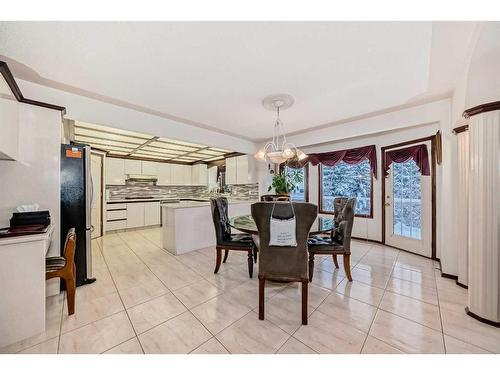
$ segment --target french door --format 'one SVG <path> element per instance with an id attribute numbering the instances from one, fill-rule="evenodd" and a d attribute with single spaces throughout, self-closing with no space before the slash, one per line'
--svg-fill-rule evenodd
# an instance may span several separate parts
<path id="1" fill-rule="evenodd" d="M 431 176 L 425 176 L 421 174 L 414 160 L 412 159 L 402 163 L 393 162 L 385 179 L 385 195 L 384 199 L 385 219 L 385 244 L 428 257 L 432 257 L 433 220 L 432 215 L 432 178 L 434 165 L 430 162 Z M 431 141 L 427 141 L 413 144 L 426 144 L 429 155 L 431 154 Z M 398 148 L 384 149 L 384 153 Z"/>

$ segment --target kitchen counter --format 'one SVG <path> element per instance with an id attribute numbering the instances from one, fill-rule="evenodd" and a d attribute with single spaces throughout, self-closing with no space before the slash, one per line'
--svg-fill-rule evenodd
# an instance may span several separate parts
<path id="1" fill-rule="evenodd" d="M 162 226 L 161 231 L 162 247 L 172 254 L 177 255 L 209 247 L 214 247 L 216 242 L 214 225 L 209 201 L 204 202 L 183 201 L 175 203 L 166 203 L 161 205 Z M 256 201 L 242 200 L 235 200 L 229 199 L 228 212 L 230 217 L 250 214 L 250 206 Z"/>

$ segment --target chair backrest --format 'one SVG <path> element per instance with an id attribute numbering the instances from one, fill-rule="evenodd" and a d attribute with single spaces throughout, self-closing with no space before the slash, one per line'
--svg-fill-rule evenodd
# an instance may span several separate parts
<path id="1" fill-rule="evenodd" d="M 343 210 L 349 199 L 350 198 L 344 197 L 335 197 L 334 200 L 333 204 L 334 210 L 334 218 L 335 222 L 338 226 L 341 220 L 341 214 Z"/>
<path id="2" fill-rule="evenodd" d="M 348 198 L 346 203 L 342 211 L 339 215 L 339 220 L 338 229 L 340 238 L 339 238 L 346 252 L 350 253 L 351 234 L 355 215 L 355 210 L 356 198 Z"/>
<path id="3" fill-rule="evenodd" d="M 66 260 L 66 265 L 73 264 L 74 262 L 74 258 L 76 246 L 76 235 L 75 228 L 70 228 L 67 234 L 66 238 L 63 252 L 63 256 Z"/>
<path id="4" fill-rule="evenodd" d="M 262 195 L 260 199 L 261 199 L 262 202 L 284 201 L 290 201 L 290 196 L 286 194 L 264 194 L 266 195 Z"/>
<path id="5" fill-rule="evenodd" d="M 258 229 L 259 235 L 259 276 L 268 279 L 288 281 L 308 280 L 308 260 L 307 239 L 312 225 L 317 216 L 317 206 L 311 203 L 287 202 L 260 202 L 252 204 L 251 209 L 252 216 Z M 287 247 L 269 246 L 270 234 L 270 224 L 271 214 L 276 218 L 286 219 L 294 216 L 290 205 L 293 205 L 296 221 L 296 233 L 297 247 Z"/>
<path id="6" fill-rule="evenodd" d="M 216 236 L 216 241 L 218 245 L 223 241 L 228 238 L 231 234 L 229 223 L 228 210 L 228 203 L 227 198 L 223 197 L 216 198 L 211 198 L 211 206 L 212 216 L 214 224 Z"/>

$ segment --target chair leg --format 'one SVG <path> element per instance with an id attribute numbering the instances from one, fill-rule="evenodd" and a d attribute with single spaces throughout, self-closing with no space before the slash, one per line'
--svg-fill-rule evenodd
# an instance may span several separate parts
<path id="1" fill-rule="evenodd" d="M 311 253 L 309 255 L 309 280 L 311 283 L 313 278 L 314 262 L 314 255 L 315 254 Z"/>
<path id="2" fill-rule="evenodd" d="M 337 268 L 338 270 L 339 266 L 337 259 L 337 255 L 336 254 L 332 254 L 332 256 L 335 267 L 336 268 Z"/>
<path id="3" fill-rule="evenodd" d="M 224 258 L 223 259 L 223 263 L 225 263 L 227 259 L 229 254 L 229 250 L 225 250 Z"/>
<path id="4" fill-rule="evenodd" d="M 263 278 L 259 278 L 259 320 L 264 320 L 264 302 L 265 284 L 265 279 Z"/>
<path id="5" fill-rule="evenodd" d="M 308 281 L 302 281 L 302 309 L 302 324 L 307 326 L 308 322 Z"/>
<path id="6" fill-rule="evenodd" d="M 350 265 L 350 254 L 344 254 L 343 258 L 344 268 L 346 275 L 349 281 L 352 281 L 352 279 Z"/>
<path id="7" fill-rule="evenodd" d="M 214 272 L 214 274 L 218 274 L 217 273 L 220 267 L 222 258 L 222 249 L 220 248 L 216 248 L 216 264 Z"/>
<path id="8" fill-rule="evenodd" d="M 75 275 L 72 275 L 72 276 L 64 278 L 65 282 L 67 298 L 68 310 L 68 315 L 72 315 L 74 314 L 75 306 L 75 288 L 76 290 L 75 281 Z"/>
<path id="9" fill-rule="evenodd" d="M 253 251 L 254 257 L 254 263 L 257 263 L 258 250 L 257 247 L 254 247 Z"/>
<path id="10" fill-rule="evenodd" d="M 253 276 L 253 248 L 252 250 L 248 250 L 248 261 L 247 259 L 248 264 L 249 276 L 251 279 Z"/>

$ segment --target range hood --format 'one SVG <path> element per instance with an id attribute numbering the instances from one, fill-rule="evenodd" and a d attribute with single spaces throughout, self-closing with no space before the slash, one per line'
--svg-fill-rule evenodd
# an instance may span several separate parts
<path id="1" fill-rule="evenodd" d="M 158 178 L 159 177 L 155 175 L 151 175 L 131 174 L 127 174 L 127 179 L 128 181 L 143 182 L 157 182 Z"/>

